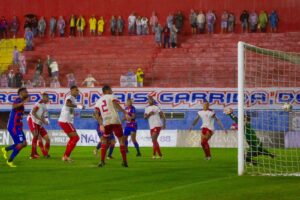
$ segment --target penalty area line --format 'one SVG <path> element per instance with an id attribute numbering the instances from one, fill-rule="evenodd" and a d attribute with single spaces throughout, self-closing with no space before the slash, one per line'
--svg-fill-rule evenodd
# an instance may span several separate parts
<path id="1" fill-rule="evenodd" d="M 168 189 L 160 190 L 151 192 L 147 192 L 142 194 L 137 195 L 133 195 L 126 197 L 113 199 L 116 200 L 127 200 L 139 198 L 143 197 L 150 196 L 157 194 L 164 193 L 168 192 L 173 191 L 184 189 L 195 185 L 199 185 L 204 184 L 216 182 L 232 178 L 233 176 L 229 176 L 227 177 L 219 178 L 211 180 L 195 182 L 193 183 L 182 185 Z"/>

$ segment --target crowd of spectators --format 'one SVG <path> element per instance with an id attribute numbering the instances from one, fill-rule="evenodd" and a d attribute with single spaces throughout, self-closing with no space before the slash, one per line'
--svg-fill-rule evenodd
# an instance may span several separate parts
<path id="1" fill-rule="evenodd" d="M 220 23 L 221 33 L 231 33 L 235 32 L 236 23 L 240 23 L 241 27 L 243 33 L 250 32 L 266 32 L 269 23 L 271 32 L 277 32 L 278 28 L 279 18 L 275 9 L 268 14 L 263 10 L 258 13 L 255 10 L 250 12 L 246 10 L 242 11 L 239 17 L 239 22 L 236 18 L 236 15 L 232 12 L 224 10 L 221 14 L 219 19 L 212 9 L 205 12 L 202 10 L 198 11 L 191 9 L 187 19 L 181 11 L 177 11 L 174 13 L 169 13 L 165 20 L 159 19 L 157 13 L 153 11 L 149 18 L 144 15 L 139 15 L 133 12 L 128 16 L 127 21 L 120 15 L 116 16 L 112 15 L 110 19 L 106 19 L 102 16 L 98 17 L 92 15 L 88 18 L 82 15 L 77 16 L 73 14 L 66 19 L 62 16 L 57 17 L 53 16 L 46 20 L 44 16 L 38 17 L 33 14 L 26 15 L 24 23 L 24 36 L 26 43 L 26 50 L 33 50 L 33 41 L 34 37 L 38 37 L 42 38 L 46 36 L 48 31 L 50 37 L 63 37 L 67 36 L 72 37 L 78 36 L 82 38 L 87 31 L 92 36 L 101 36 L 105 31 L 105 27 L 109 27 L 109 31 L 111 35 L 123 35 L 126 28 L 129 35 L 144 35 L 153 34 L 155 42 L 159 48 L 178 48 L 178 34 L 182 34 L 185 20 L 189 22 L 192 34 L 205 34 L 203 33 L 214 34 L 217 23 Z M 14 66 L 19 66 L 14 70 L 10 70 L 6 73 L 1 74 L 0 79 L 0 87 L 18 87 L 22 86 L 31 87 L 44 87 L 47 85 L 44 78 L 46 72 L 44 72 L 44 64 L 46 67 L 48 75 L 51 79 L 49 85 L 52 87 L 60 87 L 59 76 L 59 67 L 57 62 L 48 55 L 45 61 L 37 58 L 34 77 L 30 80 L 24 81 L 23 78 L 27 71 L 27 65 L 25 56 L 15 47 L 13 53 L 13 62 Z M 20 29 L 20 22 L 15 15 L 9 22 L 3 15 L 0 19 L 0 38 L 13 38 L 17 37 Z M 98 83 L 90 73 L 82 83 L 87 87 L 93 87 Z M 137 78 L 138 86 L 143 86 L 144 73 L 140 67 L 135 74 Z M 76 80 L 74 74 L 67 74 L 68 86 L 76 85 Z M 84 30 L 88 27 L 89 31 Z M 69 31 L 65 30 L 69 27 Z"/>
<path id="2" fill-rule="evenodd" d="M 35 36 L 44 37 L 46 34 L 46 30 L 48 30 L 51 37 L 59 36 L 62 37 L 66 36 L 66 31 L 72 37 L 76 36 L 83 37 L 86 27 L 88 27 L 90 36 L 103 35 L 105 28 L 105 24 L 107 23 L 111 35 L 123 35 L 126 25 L 128 29 L 127 31 L 129 35 L 140 35 L 155 34 L 155 27 L 160 23 L 161 27 L 167 27 L 171 30 L 173 24 L 179 34 L 182 31 L 185 19 L 188 19 L 192 34 L 203 33 L 214 33 L 217 20 L 217 17 L 213 10 L 210 10 L 205 13 L 203 10 L 197 11 L 192 9 L 186 18 L 181 11 L 177 11 L 174 13 L 170 13 L 165 20 L 159 19 L 156 12 L 152 12 L 151 16 L 139 15 L 133 12 L 127 17 L 127 25 L 124 18 L 118 14 L 118 16 L 112 15 L 110 19 L 106 19 L 102 16 L 98 17 L 94 14 L 89 17 L 84 16 L 80 14 L 77 16 L 72 13 L 70 17 L 57 16 L 51 16 L 48 20 L 43 16 L 38 17 L 32 13 L 25 16 L 24 27 L 24 34 L 29 28 L 32 33 L 28 33 L 27 37 Z M 278 15 L 275 10 L 271 11 L 269 15 L 264 11 L 262 11 L 258 14 L 254 11 L 249 12 L 245 10 L 240 14 L 240 21 L 243 30 L 253 32 L 258 30 L 262 32 L 266 31 L 267 24 L 269 23 L 272 32 L 276 32 L 278 27 L 279 19 Z M 0 19 L 0 38 L 16 37 L 18 35 L 20 27 L 20 22 L 16 16 L 13 16 L 11 20 L 7 20 L 3 15 Z M 222 33 L 230 32 L 234 32 L 234 28 L 237 22 L 235 13 L 226 10 L 221 13 L 219 21 Z M 65 30 L 69 27 L 69 31 Z"/>

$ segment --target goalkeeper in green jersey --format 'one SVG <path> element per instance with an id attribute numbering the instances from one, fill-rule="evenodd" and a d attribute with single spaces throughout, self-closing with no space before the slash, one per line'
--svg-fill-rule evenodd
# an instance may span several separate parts
<path id="1" fill-rule="evenodd" d="M 263 147 L 261 142 L 257 136 L 255 130 L 252 128 L 250 120 L 250 116 L 246 115 L 244 117 L 245 125 L 244 123 L 245 130 L 244 128 L 245 133 L 246 141 L 249 146 L 249 148 L 246 155 L 246 161 L 247 163 L 251 163 L 255 165 L 258 163 L 252 159 L 254 158 L 252 157 L 256 157 L 260 155 L 264 155 L 269 156 L 272 158 L 276 157 L 271 153 L 265 149 Z M 224 113 L 230 116 L 232 120 L 236 123 L 238 123 L 238 118 L 233 114 L 233 110 L 229 108 L 230 109 L 225 110 Z"/>

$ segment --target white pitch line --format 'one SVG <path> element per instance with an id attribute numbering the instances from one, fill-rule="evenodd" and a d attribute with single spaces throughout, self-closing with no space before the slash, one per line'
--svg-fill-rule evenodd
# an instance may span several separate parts
<path id="1" fill-rule="evenodd" d="M 160 190 L 152 192 L 145 193 L 138 195 L 134 195 L 122 198 L 113 199 L 116 200 L 127 200 L 132 199 L 139 198 L 147 196 L 152 196 L 150 195 L 156 194 L 168 192 L 182 189 L 187 188 L 191 186 L 197 185 L 200 184 L 205 184 L 219 181 L 232 178 L 234 176 L 228 176 L 230 177 L 225 177 L 211 180 L 195 182 L 196 183 L 192 183 L 179 186 L 168 189 Z"/>

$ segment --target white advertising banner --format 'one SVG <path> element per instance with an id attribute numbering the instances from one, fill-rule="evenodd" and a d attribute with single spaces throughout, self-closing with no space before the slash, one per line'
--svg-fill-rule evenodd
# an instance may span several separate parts
<path id="1" fill-rule="evenodd" d="M 238 101 L 237 88 L 113 88 L 114 95 L 123 105 L 129 97 L 130 98 L 134 99 L 134 105 L 138 108 L 144 108 L 147 104 L 147 99 L 148 95 L 152 95 L 163 109 L 199 109 L 201 102 L 208 101 L 213 109 L 222 109 L 227 106 L 235 107 Z M 279 108 L 285 103 L 292 103 L 294 106 L 300 103 L 300 88 L 260 88 L 258 89 L 247 89 L 245 96 L 246 101 L 246 105 L 255 109 L 264 109 Z M 48 92 L 50 101 L 48 109 L 61 109 L 64 99 L 70 90 L 66 88 L 52 89 L 54 88 L 37 88 L 35 89 L 29 89 L 30 96 L 30 100 L 26 106 L 26 109 L 31 109 L 35 102 L 40 101 L 42 92 Z M 76 101 L 85 105 L 88 109 L 92 109 L 99 98 L 102 95 L 101 88 L 80 88 L 80 93 Z M 7 110 L 11 109 L 11 104 L 17 96 L 16 89 L 1 89 L 0 94 L 0 110 Z"/>
<path id="2" fill-rule="evenodd" d="M 77 130 L 78 133 L 80 137 L 79 143 L 78 141 L 77 145 L 80 146 L 96 146 L 99 141 L 99 138 L 96 131 L 94 130 L 84 130 L 80 129 L 82 130 Z M 159 142 L 162 147 L 176 147 L 177 141 L 177 130 L 162 130 L 160 135 L 158 139 Z M 68 137 L 62 131 L 58 131 L 54 130 L 55 131 L 49 131 L 48 133 L 51 140 L 51 145 L 58 146 L 65 146 L 68 141 Z M 148 147 L 152 146 L 152 142 L 149 130 L 138 130 L 137 135 L 137 139 L 139 143 L 140 146 L 144 147 Z M 8 145 L 12 144 L 12 141 L 8 132 L 8 131 L 4 130 L 0 130 L 0 145 Z M 25 131 L 27 142 L 30 146 L 32 139 L 32 135 L 29 131 Z M 129 136 L 129 146 L 133 146 L 133 145 L 131 140 Z M 117 146 L 119 145 L 117 142 Z"/>

